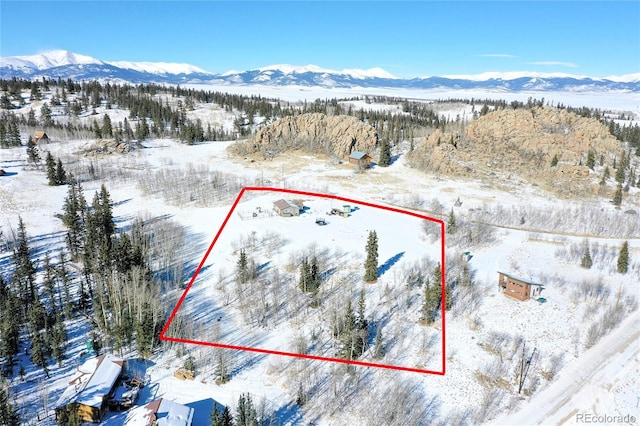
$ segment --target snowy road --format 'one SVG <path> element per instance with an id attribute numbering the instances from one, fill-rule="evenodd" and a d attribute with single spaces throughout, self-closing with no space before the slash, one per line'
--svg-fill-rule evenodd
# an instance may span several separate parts
<path id="1" fill-rule="evenodd" d="M 553 383 L 530 400 L 524 403 L 517 412 L 507 416 L 502 416 L 489 423 L 493 425 L 563 425 L 597 423 L 604 424 L 637 424 L 640 417 L 640 323 L 640 315 L 637 311 L 628 317 L 613 331 L 580 357 L 578 361 L 562 370 Z M 608 416 L 616 416 L 596 422 L 593 417 L 589 422 L 587 415 Z M 636 420 L 628 418 L 632 415 Z"/>

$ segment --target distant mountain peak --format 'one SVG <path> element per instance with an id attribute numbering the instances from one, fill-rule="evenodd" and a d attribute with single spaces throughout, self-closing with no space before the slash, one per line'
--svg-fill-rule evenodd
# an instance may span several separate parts
<path id="1" fill-rule="evenodd" d="M 36 55 L 7 57 L 0 58 L 0 63 L 3 67 L 6 64 L 24 67 L 34 68 L 38 70 L 44 70 L 60 66 L 84 64 L 103 64 L 103 62 L 94 58 L 64 50 L 51 50 Z"/>
<path id="2" fill-rule="evenodd" d="M 360 79 L 369 78 L 378 78 L 395 79 L 397 78 L 382 68 L 376 67 L 365 70 L 361 69 L 345 69 L 341 71 L 327 69 L 311 64 L 304 66 L 298 66 L 286 64 L 276 64 L 259 68 L 256 70 L 261 72 L 270 71 L 279 71 L 286 75 L 293 74 L 313 73 L 335 75 L 348 75 L 354 78 Z M 224 73 L 228 75 L 230 72 Z"/>
<path id="3" fill-rule="evenodd" d="M 524 71 L 513 71 L 511 72 L 487 72 L 478 74 L 450 75 L 441 75 L 442 78 L 478 81 L 499 80 L 514 80 L 522 78 L 537 79 L 553 79 L 566 78 L 578 80 L 589 79 L 598 81 L 627 82 L 636 82 L 640 81 L 640 73 L 612 76 L 601 78 L 584 75 L 579 75 L 564 73 L 551 73 Z"/>
<path id="4" fill-rule="evenodd" d="M 313 65 L 300 66 L 285 64 L 271 65 L 248 71 L 230 71 L 223 73 L 211 73 L 191 64 L 159 62 L 105 61 L 63 50 L 54 50 L 29 56 L 0 57 L 0 78 L 18 78 L 33 79 L 45 77 L 52 78 L 70 78 L 76 80 L 94 80 L 139 83 L 153 83 L 174 84 L 197 83 L 239 85 L 254 85 L 357 88 L 398 88 L 424 90 L 443 89 L 463 90 L 478 89 L 517 92 L 542 92 L 557 91 L 590 92 L 617 91 L 640 93 L 640 73 L 600 78 L 560 73 L 540 73 L 523 71 L 511 72 L 489 72 L 473 75 L 452 75 L 406 78 L 398 78 L 381 68 L 332 70 Z"/>

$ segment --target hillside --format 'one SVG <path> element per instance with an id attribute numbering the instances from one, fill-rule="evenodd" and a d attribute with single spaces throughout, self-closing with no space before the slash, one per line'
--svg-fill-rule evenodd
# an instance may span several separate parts
<path id="1" fill-rule="evenodd" d="M 554 137 L 563 133 L 530 121 L 510 111 L 490 113 L 474 121 L 447 119 L 444 132 L 430 128 L 428 110 L 436 110 L 441 124 L 446 117 L 471 116 L 474 106 L 463 102 L 405 102 L 401 99 L 353 99 L 337 101 L 343 111 L 353 108 L 354 116 L 301 113 L 304 104 L 262 100 L 256 105 L 297 109 L 292 114 L 263 127 L 277 116 L 254 111 L 252 126 L 237 97 L 218 104 L 197 94 L 154 93 L 154 97 L 177 111 L 190 100 L 185 122 L 224 127 L 229 135 L 240 126 L 255 134 L 249 140 L 189 142 L 171 134 L 171 119 L 158 120 L 156 135 L 139 139 L 119 130 L 126 117 L 136 132 L 146 114 L 133 118 L 124 96 L 98 99 L 75 117 L 64 108 L 82 97 L 82 87 L 53 108 L 52 120 L 65 125 L 46 128 L 52 140 L 37 145 L 43 159 L 49 151 L 81 182 L 84 199 L 92 201 L 104 183 L 110 194 L 116 246 L 143 233 L 150 237 L 148 262 L 153 283 L 142 281 L 159 310 L 153 320 L 161 327 L 189 285 L 168 336 L 315 356 L 339 357 L 350 335 L 334 331 L 347 319 L 348 302 L 369 329 L 351 334 L 367 342 L 357 360 L 433 371 L 445 361 L 446 375 L 423 374 L 155 340 L 151 354 L 144 349 L 144 315 L 135 315 L 132 328 L 117 306 L 139 293 L 126 274 L 89 272 L 81 257 L 71 260 L 67 226 L 61 219 L 71 185 L 51 186 L 44 165 L 30 163 L 24 144 L 0 149 L 0 167 L 8 173 L 0 179 L 0 275 L 11 280 L 15 273 L 13 249 L 20 217 L 25 223 L 31 257 L 37 266 L 36 285 L 45 309 L 67 311 L 62 322 L 69 337 L 60 362 L 49 356 L 47 374 L 23 350 L 33 353 L 29 321 L 23 321 L 13 369 L 6 377 L 24 423 L 53 426 L 52 410 L 87 353 L 88 335 L 106 352 L 132 360 L 147 381 L 136 406 L 160 397 L 195 408 L 194 426 L 207 426 L 215 402 L 228 407 L 236 416 L 241 395 L 251 394 L 264 425 L 361 425 L 486 424 L 545 394 L 568 367 L 585 359 L 601 362 L 613 347 L 596 343 L 638 313 L 636 284 L 640 279 L 640 222 L 629 211 L 640 211 L 640 190 L 632 185 L 619 210 L 603 198 L 567 201 L 553 196 L 539 185 L 480 174 L 453 176 L 408 167 L 411 147 L 426 132 L 446 146 L 452 137 L 462 152 L 473 138 L 491 143 L 489 124 L 505 147 L 523 138 L 511 125 L 539 134 L 548 155 L 562 153 L 559 166 L 573 161 L 569 151 L 600 147 L 608 138 L 573 114 L 561 115 L 557 125 L 571 128 L 575 146 Z M 445 273 L 453 303 L 446 313 L 446 344 L 438 337 L 445 327 L 440 311 L 430 325 L 424 318 L 428 282 L 436 282 L 435 264 L 440 261 L 440 228 L 411 216 L 371 209 L 369 203 L 456 223 L 446 234 Z M 393 147 L 390 167 L 374 167 L 364 172 L 335 160 L 352 149 L 375 150 L 376 137 L 395 137 L 397 127 L 406 131 Z M 233 199 L 247 185 L 323 193 L 329 197 L 291 196 L 305 204 L 298 217 L 276 216 L 273 201 L 286 196 L 279 193 L 247 194 L 235 205 Z M 514 300 L 499 292 L 497 270 L 543 283 L 546 302 Z M 611 384 L 616 400 L 605 408 L 619 414 L 635 402 L 638 374 L 634 371 L 623 379 L 592 376 L 599 387 Z M 30 100 L 28 89 L 18 92 L 24 102 L 9 111 L 25 139 L 35 128 L 21 120 L 38 111 L 55 97 L 57 86 L 42 90 L 42 100 Z M 366 240 L 370 230 L 379 234 L 378 280 L 371 283 L 362 282 Z M 310 294 L 301 287 L 304 258 L 312 263 L 315 254 L 322 279 L 316 293 Z M 48 291 L 46 259 L 56 268 L 68 267 L 68 281 L 56 278 L 57 285 Z M 629 241 L 629 272 L 617 273 L 616 262 L 622 241 Z M 243 284 L 237 273 L 242 251 L 246 251 L 253 275 Z M 195 380 L 178 380 L 173 373 L 191 360 L 196 366 Z M 102 424 L 120 426 L 132 411 L 108 411 Z M 328 214 L 344 205 L 331 195 L 353 199 L 348 217 Z M 533 361 L 521 384 L 517 382 L 523 352 Z M 230 152 L 235 143 L 256 151 L 245 158 Z M 591 250 L 592 268 L 580 267 L 585 248 Z M 409 138 L 402 119 L 415 123 L 415 138 Z M 113 139 L 103 136 L 107 116 L 113 124 Z M 120 331 L 133 328 L 134 335 L 119 343 Z M 596 182 L 610 157 L 591 174 Z M 501 175 L 516 174 L 505 159 Z M 119 150 L 118 137 L 137 149 Z M 94 297 L 82 295 L 88 281 Z M 202 267 L 191 287 L 190 283 L 198 264 Z M 575 407 L 566 405 L 560 412 L 565 416 Z M 263 162 L 261 156 L 272 150 L 275 155 Z M 97 211 L 93 201 L 84 214 Z M 365 295 L 360 316 L 360 293 Z M 596 402 L 599 411 L 608 402 Z M 614 188 L 613 176 L 605 187 Z"/>
<path id="2" fill-rule="evenodd" d="M 411 166 L 422 170 L 450 176 L 485 177 L 498 181 L 506 179 L 512 181 L 524 180 L 538 185 L 564 197 L 583 196 L 597 193 L 599 189 L 598 182 L 600 175 L 586 167 L 588 156 L 592 154 L 599 171 L 606 167 L 613 171 L 614 163 L 622 158 L 623 150 L 621 145 L 598 120 L 581 117 L 565 110 L 551 107 L 538 107 L 531 109 L 502 109 L 490 112 L 469 124 L 462 132 L 453 133 L 437 131 L 421 141 L 413 152 L 408 154 L 408 161 Z M 555 156 L 558 160 L 556 165 L 552 165 Z"/>

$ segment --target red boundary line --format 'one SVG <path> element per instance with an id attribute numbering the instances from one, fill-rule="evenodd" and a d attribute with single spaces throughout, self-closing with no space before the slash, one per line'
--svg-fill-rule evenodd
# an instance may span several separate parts
<path id="1" fill-rule="evenodd" d="M 445 280 L 445 225 L 444 221 L 408 211 L 328 194 L 317 193 L 288 189 L 264 187 L 243 187 L 234 202 L 225 219 L 188 284 L 159 336 L 159 340 L 182 343 L 193 344 L 229 349 L 242 350 L 266 354 L 282 355 L 299 358 L 334 362 L 355 365 L 390 369 L 402 371 L 425 373 L 437 375 L 445 375 L 446 367 L 446 351 L 445 308 L 446 301 Z M 436 371 L 360 361 L 293 353 L 257 348 L 245 347 L 170 337 L 165 335 L 168 329 L 205 262 L 243 195 L 247 191 L 278 192 L 339 200 L 370 207 L 382 209 L 415 217 L 433 222 L 438 223 L 441 229 L 441 289 L 442 347 L 442 371 Z"/>

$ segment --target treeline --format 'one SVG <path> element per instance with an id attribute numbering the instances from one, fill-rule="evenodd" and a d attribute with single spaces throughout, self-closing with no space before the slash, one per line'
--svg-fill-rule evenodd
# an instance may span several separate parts
<path id="1" fill-rule="evenodd" d="M 70 292 L 70 276 L 65 255 L 60 253 L 58 266 L 53 264 L 47 253 L 42 264 L 43 275 L 42 290 L 36 283 L 37 269 L 32 257 L 32 253 L 28 243 L 26 229 L 21 217 L 19 216 L 17 234 L 13 242 L 13 250 L 12 259 L 13 273 L 7 281 L 0 275 L 0 300 L 2 304 L 0 311 L 0 354 L 4 361 L 2 371 L 2 376 L 12 376 L 15 372 L 15 360 L 21 348 L 23 335 L 22 330 L 27 330 L 28 346 L 24 352 L 30 356 L 32 362 L 43 369 L 47 378 L 49 374 L 48 364 L 50 356 L 60 364 L 65 356 L 67 337 L 64 321 L 70 319 L 73 314 Z M 20 364 L 18 372 L 22 378 L 25 373 L 25 367 Z"/>
<path id="2" fill-rule="evenodd" d="M 205 141 L 230 140 L 250 135 L 256 128 L 256 117 L 262 117 L 265 124 L 286 116 L 315 112 L 331 115 L 351 115 L 373 126 L 381 139 L 394 144 L 424 135 L 424 129 L 445 129 L 452 122 L 436 112 L 431 104 L 397 97 L 370 96 L 348 98 L 317 99 L 312 102 L 290 103 L 257 95 L 248 96 L 149 83 L 136 85 L 103 83 L 96 81 L 75 82 L 71 79 L 45 79 L 32 81 L 14 78 L 10 80 L 0 79 L 0 109 L 5 110 L 0 116 L 0 147 L 16 146 L 18 138 L 16 134 L 17 126 L 64 130 L 72 136 L 89 132 L 96 138 L 114 138 L 119 141 L 143 140 L 147 138 L 175 138 L 189 144 Z M 555 106 L 573 112 L 583 117 L 595 118 L 608 125 L 611 133 L 640 151 L 640 126 L 622 126 L 606 118 L 603 110 L 587 107 L 571 108 L 560 103 Z M 531 97 L 525 102 L 488 99 L 450 99 L 437 101 L 438 103 L 449 102 L 472 105 L 475 118 L 497 109 L 533 108 L 548 105 L 548 101 Z M 196 103 L 216 104 L 227 112 L 237 114 L 232 132 L 197 119 L 188 119 L 188 111 L 194 111 Z M 107 110 L 114 108 L 129 110 L 129 116 L 120 122 L 111 123 L 108 113 L 86 124 L 68 120 L 63 125 L 52 113 L 53 109 L 68 117 L 90 116 L 97 115 L 96 109 L 102 106 Z M 10 110 L 27 104 L 22 92 L 28 90 L 30 101 L 43 100 L 45 91 L 53 93 L 41 107 L 38 117 L 32 108 L 26 115 L 12 114 Z M 401 111 L 354 108 L 349 102 L 364 100 L 366 104 L 375 103 L 401 105 Z M 177 98 L 174 103 L 168 101 Z"/>
<path id="3" fill-rule="evenodd" d="M 23 347 L 35 366 L 41 367 L 48 378 L 51 360 L 62 365 L 67 345 L 67 322 L 81 315 L 91 319 L 91 331 L 86 337 L 96 353 L 107 347 L 111 350 L 136 349 L 142 357 L 149 357 L 158 343 L 158 334 L 165 318 L 163 299 L 164 290 L 176 287 L 174 282 L 168 283 L 156 277 L 164 276 L 166 280 L 182 281 L 182 272 L 173 268 L 178 260 L 163 259 L 159 253 L 167 244 L 167 236 L 155 235 L 140 221 L 136 221 L 128 232 L 118 232 L 113 217 L 110 195 L 104 186 L 94 196 L 91 204 L 86 203 L 82 186 L 68 175 L 69 189 L 60 218 L 66 227 L 66 249 L 61 247 L 54 258 L 49 253 L 36 257 L 28 242 L 26 226 L 19 216 L 17 232 L 5 246 L 12 249 L 11 261 L 0 272 L 0 358 L 2 362 L 2 375 L 10 377 L 17 373 L 24 378 L 25 366 L 15 362 Z M 157 265 L 162 265 L 163 271 L 158 270 Z"/>
<path id="4" fill-rule="evenodd" d="M 72 181 L 63 208 L 62 219 L 68 230 L 66 240 L 68 250 L 73 260 L 82 264 L 82 277 L 79 288 L 79 309 L 89 312 L 92 319 L 94 348 L 97 352 L 105 342 L 114 350 L 127 348 L 134 344 L 140 355 L 148 358 L 158 343 L 157 337 L 164 318 L 164 313 L 161 298 L 161 287 L 155 282 L 150 263 L 150 240 L 143 230 L 143 224 L 139 221 L 134 223 L 129 232 L 117 233 L 112 213 L 112 203 L 109 194 L 104 185 L 95 193 L 91 206 L 87 204 L 80 184 Z"/>

